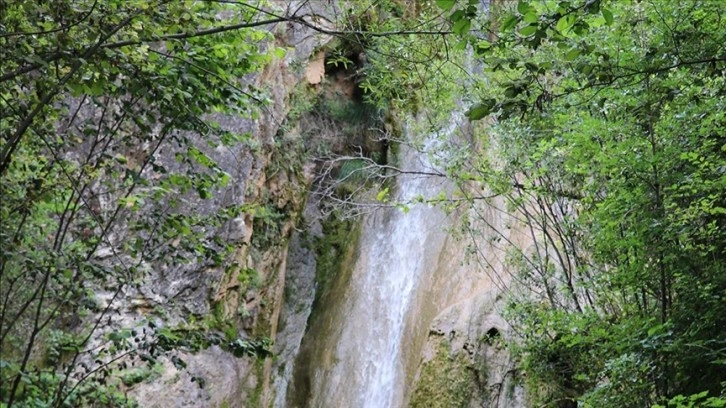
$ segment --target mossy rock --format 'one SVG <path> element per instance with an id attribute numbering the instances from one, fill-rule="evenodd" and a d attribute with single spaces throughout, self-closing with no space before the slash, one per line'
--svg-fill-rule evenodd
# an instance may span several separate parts
<path id="1" fill-rule="evenodd" d="M 352 265 L 356 251 L 360 233 L 360 225 L 353 220 L 343 220 L 332 216 L 323 222 L 323 236 L 315 239 L 314 245 L 317 263 L 316 272 L 316 282 L 317 288 L 309 323 L 317 316 L 322 299 L 329 294 L 340 275 L 345 273 L 344 269 Z"/>
<path id="2" fill-rule="evenodd" d="M 477 387 L 475 373 L 468 358 L 461 354 L 452 354 L 448 342 L 441 340 L 435 345 L 436 353 L 434 358 L 422 364 L 420 375 L 413 391 L 409 406 L 413 408 L 446 408 L 467 407 Z"/>

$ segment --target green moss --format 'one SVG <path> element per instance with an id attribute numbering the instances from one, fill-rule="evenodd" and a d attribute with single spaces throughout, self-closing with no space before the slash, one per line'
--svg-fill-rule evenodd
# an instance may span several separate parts
<path id="1" fill-rule="evenodd" d="M 319 306 L 334 285 L 335 280 L 340 274 L 343 268 L 353 264 L 352 259 L 356 250 L 360 233 L 360 225 L 352 220 L 341 220 L 332 216 L 323 223 L 323 236 L 314 242 L 314 246 L 317 257 L 316 280 L 317 288 L 311 314 L 308 325 L 313 321 L 319 312 Z"/>
<path id="2" fill-rule="evenodd" d="M 468 358 L 460 354 L 451 355 L 449 344 L 443 340 L 438 344 L 436 356 L 430 361 L 423 363 L 420 376 L 411 398 L 410 408 L 444 408 L 467 407 L 476 388 L 475 370 L 471 368 Z"/>
<path id="3" fill-rule="evenodd" d="M 261 284 L 261 280 L 259 272 L 257 270 L 250 268 L 244 268 L 238 273 L 237 280 L 241 283 L 243 292 L 247 290 L 253 290 L 259 288 Z"/>
<path id="4" fill-rule="evenodd" d="M 146 366 L 139 367 L 130 369 L 123 371 L 118 375 L 122 383 L 127 386 L 131 386 L 151 379 L 159 377 L 161 374 L 162 366 L 157 364 L 152 367 Z"/>
<path id="5" fill-rule="evenodd" d="M 274 197 L 270 197 L 268 193 L 258 199 L 262 202 L 267 202 L 264 206 L 259 207 L 254 214 L 253 227 L 253 233 L 251 239 L 252 248 L 258 251 L 263 252 L 279 244 L 282 238 L 281 233 L 283 225 L 291 218 L 291 211 L 286 208 L 278 209 L 274 203 Z M 288 161 L 280 158 L 279 162 L 291 163 L 290 158 Z M 280 149 L 281 152 L 286 149 Z"/>
<path id="6" fill-rule="evenodd" d="M 358 250 L 360 231 L 360 224 L 351 220 L 342 220 L 333 216 L 323 222 L 324 236 L 316 238 L 307 235 L 305 243 L 316 251 L 316 294 L 306 327 L 306 337 L 296 358 L 291 387 L 296 391 L 288 395 L 287 406 L 308 406 L 312 396 L 312 380 L 314 368 L 329 364 L 324 362 L 327 358 L 334 332 L 339 326 L 340 319 L 346 318 L 339 313 L 340 307 L 345 301 L 347 291 L 351 289 L 349 282 L 353 271 L 354 259 Z"/>
<path id="7" fill-rule="evenodd" d="M 255 388 L 251 392 L 247 400 L 248 406 L 253 407 L 261 407 L 262 405 L 263 382 L 262 379 L 264 376 L 264 360 L 260 359 L 255 361 L 255 373 L 258 380 Z"/>
<path id="8" fill-rule="evenodd" d="M 319 88 L 312 86 L 303 81 L 294 88 L 290 95 L 289 104 L 290 109 L 287 116 L 287 124 L 293 124 L 304 114 L 312 111 L 318 101 L 318 98 L 320 93 Z"/>
<path id="9" fill-rule="evenodd" d="M 223 301 L 220 301 L 215 303 L 212 309 L 212 314 L 205 316 L 201 326 L 202 331 L 216 331 L 224 333 L 226 339 L 228 342 L 237 338 L 237 331 L 232 319 L 227 315 Z"/>
<path id="10" fill-rule="evenodd" d="M 226 341 L 232 341 L 238 338 L 238 332 L 236 328 L 232 325 L 230 324 L 225 327 L 223 331 L 225 336 Z"/>

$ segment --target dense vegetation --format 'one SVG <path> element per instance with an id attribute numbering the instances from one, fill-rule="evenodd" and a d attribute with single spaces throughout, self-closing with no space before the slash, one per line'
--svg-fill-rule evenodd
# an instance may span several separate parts
<path id="1" fill-rule="evenodd" d="M 507 316 L 516 335 L 510 347 L 519 358 L 530 405 L 560 407 L 726 406 L 726 362 L 726 198 L 726 29 L 723 4 L 716 1 L 513 1 L 493 2 L 486 13 L 477 1 L 438 0 L 433 3 L 447 21 L 447 27 L 420 25 L 449 35 L 366 39 L 370 54 L 366 80 L 369 101 L 426 118 L 427 132 L 443 134 L 447 151 L 429 151 L 460 189 L 454 200 L 438 200 L 448 208 L 466 209 L 472 252 L 486 258 L 485 247 L 492 245 L 507 249 L 507 272 L 513 275 Z M 508 233 L 488 224 L 487 211 L 479 211 L 484 204 L 517 218 L 535 243 L 524 249 L 506 241 Z M 469 120 L 485 122 L 462 131 L 454 141 L 445 130 L 463 104 Z M 431 22 L 431 8 L 416 9 L 418 22 Z M 384 24 L 401 24 L 392 18 Z"/>
<path id="2" fill-rule="evenodd" d="M 330 58 L 332 64 L 349 64 L 351 55 L 366 52 L 359 85 L 367 102 L 393 113 L 425 115 L 432 130 L 445 128 L 451 112 L 464 111 L 474 125 L 467 146 L 448 144 L 445 173 L 458 184 L 460 196 L 451 204 L 475 209 L 484 202 L 507 202 L 504 210 L 521 220 L 537 243 L 528 249 L 509 246 L 508 271 L 516 275 L 508 316 L 517 335 L 511 349 L 519 356 L 532 406 L 562 407 L 726 406 L 726 25 L 721 1 L 612 0 L 496 1 L 484 12 L 478 0 L 390 1 L 358 1 L 341 15 L 341 43 L 356 50 Z M 284 52 L 271 46 L 272 33 L 261 28 L 280 22 L 310 25 L 302 19 L 266 14 L 247 2 L 79 0 L 36 2 L 10 0 L 0 4 L 0 251 L 0 403 L 4 406 L 130 405 L 105 379 L 125 355 L 142 354 L 152 360 L 160 349 L 178 347 L 178 337 L 149 325 L 146 337 L 124 327 L 98 340 L 97 329 L 116 299 L 152 265 L 193 260 L 205 265 L 223 265 L 232 245 L 207 233 L 254 207 L 228 207 L 221 213 L 188 213 L 183 210 L 210 198 L 231 179 L 208 153 L 216 147 L 249 143 L 248 136 L 220 127 L 209 114 L 257 115 L 265 94 L 241 80 Z M 492 236 L 492 230 L 473 230 L 486 219 L 471 223 L 473 246 Z M 176 152 L 174 163 L 156 161 L 161 151 Z M 189 134 L 203 134 L 208 144 L 191 144 Z M 101 303 L 93 290 L 109 294 Z"/>
<path id="3" fill-rule="evenodd" d="M 231 177 L 221 170 L 209 152 L 243 149 L 250 135 L 223 128 L 214 121 L 224 114 L 252 117 L 263 104 L 262 93 L 239 81 L 246 75 L 260 71 L 274 55 L 281 56 L 283 51 L 268 45 L 272 33 L 254 28 L 283 20 L 259 13 L 254 7 L 213 2 L 141 1 L 11 1 L 0 2 L 0 173 L 2 177 L 0 216 L 0 370 L 0 406 L 38 406 L 131 405 L 118 389 L 131 362 L 152 366 L 158 354 L 182 346 L 196 348 L 226 340 L 196 332 L 187 340 L 151 322 L 115 323 L 118 300 L 127 295 L 153 268 L 194 263 L 208 267 L 221 267 L 234 245 L 211 233 L 239 214 L 255 210 L 244 206 L 228 206 L 218 211 L 203 211 L 204 205 Z M 237 354 L 254 354 L 265 344 L 231 336 L 229 346 Z"/>
<path id="4" fill-rule="evenodd" d="M 480 86 L 467 96 L 477 97 L 467 114 L 472 121 L 490 117 L 493 124 L 476 133 L 475 139 L 488 153 L 467 156 L 449 170 L 467 195 L 476 196 L 472 181 L 507 200 L 506 210 L 524 221 L 537 243 L 530 249 L 510 248 L 509 264 L 519 280 L 508 316 L 521 342 L 518 346 L 532 404 L 539 406 L 642 407 L 657 404 L 672 406 L 723 406 L 726 381 L 726 189 L 726 33 L 722 2 L 521 1 L 492 7 L 492 18 L 479 26 L 474 11 L 455 2 L 437 1 L 440 7 L 451 10 L 454 26 L 465 25 L 460 37 L 467 39 L 484 70 Z"/>

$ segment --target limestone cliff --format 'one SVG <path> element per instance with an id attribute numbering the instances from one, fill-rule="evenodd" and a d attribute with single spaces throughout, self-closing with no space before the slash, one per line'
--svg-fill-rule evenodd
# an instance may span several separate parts
<path id="1" fill-rule="evenodd" d="M 525 406 L 520 372 L 508 349 L 515 334 L 502 316 L 505 299 L 511 287 L 511 277 L 507 271 L 505 242 L 516 245 L 528 245 L 528 236 L 515 220 L 500 210 L 502 202 L 494 201 L 471 211 L 478 211 L 477 217 L 464 217 L 464 233 L 455 233 L 449 236 L 443 249 L 439 254 L 438 262 L 428 280 L 422 283 L 418 313 L 413 313 L 412 318 L 419 329 L 426 332 L 419 341 L 423 343 L 420 357 L 410 362 L 412 383 L 409 393 L 411 407 L 480 407 L 513 408 Z M 469 238 L 466 231 L 473 230 L 492 238 L 483 242 Z M 471 219 L 478 219 L 477 225 L 470 225 Z M 462 223 L 461 218 L 454 223 Z"/>
<path id="2" fill-rule="evenodd" d="M 362 61 L 340 67 L 327 63 L 328 53 L 344 44 L 305 25 L 289 24 L 274 27 L 275 45 L 288 48 L 287 56 L 269 63 L 259 75 L 244 80 L 267 92 L 270 102 L 255 121 L 231 117 L 215 117 L 223 128 L 238 134 L 249 133 L 251 141 L 232 149 L 208 151 L 201 138 L 192 138 L 193 143 L 218 162 L 221 170 L 233 176 L 227 190 L 215 192 L 212 201 L 187 210 L 211 213 L 230 205 L 245 206 L 249 211 L 213 233 L 236 248 L 231 258 L 224 261 L 222 268 L 196 264 L 168 266 L 153 270 L 142 284 L 125 294 L 128 301 L 119 302 L 114 308 L 123 317 L 114 324 L 131 324 L 144 319 L 174 330 L 174 336 L 195 337 L 201 332 L 218 334 L 219 341 L 204 341 L 203 346 L 182 347 L 160 361 L 154 370 L 139 371 L 126 392 L 145 407 L 189 406 L 202 407 L 266 406 L 284 397 L 291 366 L 285 364 L 295 359 L 320 279 L 316 275 L 317 255 L 310 243 L 323 235 L 318 209 L 319 197 L 337 194 L 329 180 L 341 172 L 341 164 L 327 159 L 342 154 L 370 155 L 379 145 L 366 128 L 378 119 L 377 112 L 363 105 L 357 89 L 358 70 Z M 336 3 L 303 3 L 311 14 L 337 13 Z M 319 194 L 308 197 L 313 187 Z M 286 330 L 280 335 L 280 321 Z"/>
<path id="3" fill-rule="evenodd" d="M 215 192 L 213 200 L 190 210 L 210 213 L 230 205 L 247 205 L 253 210 L 213 233 L 236 246 L 232 259 L 226 260 L 221 268 L 202 265 L 169 265 L 154 269 L 141 284 L 127 291 L 122 302 L 117 302 L 112 308 L 124 318 L 113 321 L 115 325 L 133 324 L 142 319 L 154 321 L 159 325 L 191 332 L 195 330 L 216 331 L 230 339 L 247 339 L 268 342 L 262 345 L 270 350 L 275 341 L 286 278 L 288 243 L 314 178 L 314 164 L 305 160 L 303 135 L 288 116 L 296 107 L 295 92 L 316 95 L 324 72 L 322 61 L 325 52 L 316 52 L 332 38 L 298 25 L 278 25 L 272 28 L 275 44 L 288 49 L 287 57 L 273 61 L 257 76 L 244 80 L 265 91 L 270 101 L 255 120 L 230 117 L 215 118 L 223 128 L 238 134 L 249 133 L 251 142 L 223 150 L 208 151 L 209 156 L 216 160 L 222 170 L 232 175 L 232 182 L 224 191 Z M 268 391 L 272 359 L 259 356 L 235 357 L 232 350 L 214 344 L 196 351 L 181 349 L 160 360 L 153 372 L 143 373 L 126 391 L 144 407 L 192 406 L 197 407 L 229 407 L 264 406 L 271 395 Z M 194 144 L 205 150 L 204 140 L 192 138 Z"/>
<path id="4" fill-rule="evenodd" d="M 326 183 L 325 179 L 345 173 L 345 164 L 320 160 L 333 154 L 352 153 L 376 162 L 386 155 L 387 142 L 369 133 L 370 122 L 383 120 L 361 103 L 357 85 L 358 66 L 340 68 L 325 62 L 329 51 L 342 45 L 310 28 L 294 24 L 274 28 L 275 45 L 289 48 L 286 58 L 274 60 L 257 76 L 244 79 L 267 92 L 271 102 L 255 120 L 226 117 L 215 118 L 225 130 L 251 134 L 251 143 L 224 150 L 208 150 L 201 139 L 191 139 L 233 177 L 229 187 L 214 194 L 214 199 L 189 210 L 210 213 L 230 205 L 248 206 L 252 210 L 212 233 L 237 247 L 222 268 L 199 264 L 163 265 L 150 271 L 143 283 L 129 290 L 113 310 L 123 317 L 114 321 L 114 325 L 131 325 L 140 320 L 151 320 L 180 334 L 194 336 L 197 331 L 217 332 L 222 340 L 200 347 L 182 348 L 161 359 L 153 370 L 135 371 L 126 391 L 144 407 L 191 406 L 197 407 L 320 406 L 317 384 L 309 375 L 336 363 L 335 350 L 342 322 L 357 318 L 344 309 L 335 310 L 355 292 L 351 276 L 364 273 L 358 264 L 366 251 L 381 246 L 371 241 L 388 232 L 373 225 L 358 226 L 359 221 L 323 222 L 319 198 L 345 198 L 358 188 L 354 182 Z M 459 213 L 448 217 L 423 211 L 421 216 L 432 227 L 413 239 L 426 242 L 420 281 L 413 284 L 413 299 L 405 313 L 401 357 L 405 375 L 397 405 L 519 407 L 524 403 L 515 368 L 505 347 L 511 332 L 497 310 L 508 278 L 495 274 L 503 270 L 504 251 L 494 243 L 481 249 L 488 265 L 468 264 L 466 243 L 444 230 L 457 225 Z M 490 212 L 487 222 L 505 233 L 513 242 L 525 240 L 522 234 L 498 212 L 488 207 L 479 210 Z M 392 220 L 407 217 L 394 208 L 382 215 L 381 228 Z M 390 123 L 375 123 L 386 130 L 395 127 Z M 239 357 L 233 344 L 244 347 Z M 400 230 L 403 237 L 416 231 Z M 364 64 L 366 60 L 353 58 L 355 63 Z"/>

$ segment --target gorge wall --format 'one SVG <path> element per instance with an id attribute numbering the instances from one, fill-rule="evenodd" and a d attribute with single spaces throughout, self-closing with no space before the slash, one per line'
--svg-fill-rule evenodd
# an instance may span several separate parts
<path id="1" fill-rule="evenodd" d="M 219 333 L 223 343 L 191 351 L 182 347 L 171 355 L 161 358 L 154 369 L 136 369 L 134 378 L 128 385 L 126 393 L 144 407 L 192 406 L 197 407 L 238 407 L 267 406 L 272 396 L 270 388 L 272 357 L 266 358 L 277 338 L 279 314 L 282 306 L 288 271 L 298 267 L 286 263 L 290 241 L 315 175 L 314 164 L 305 153 L 306 143 L 295 120 L 296 96 L 316 97 L 324 73 L 323 54 L 317 51 L 332 39 L 304 26 L 278 24 L 272 28 L 275 46 L 288 49 L 287 56 L 272 60 L 260 74 L 244 80 L 265 92 L 269 99 L 256 120 L 224 116 L 215 118 L 223 128 L 237 134 L 250 134 L 250 142 L 223 149 L 210 150 L 200 135 L 191 141 L 216 161 L 222 170 L 233 176 L 228 188 L 214 192 L 214 199 L 191 206 L 190 211 L 212 213 L 231 205 L 247 206 L 252 209 L 243 217 L 233 220 L 220 230 L 211 232 L 237 247 L 233 256 L 221 269 L 198 264 L 167 266 L 153 270 L 140 285 L 125 291 L 123 299 L 112 304 L 113 312 L 123 317 L 114 321 L 114 327 L 134 326 L 144 319 L 172 329 L 177 336 L 194 335 L 199 330 Z M 245 347 L 252 346 L 253 350 L 243 349 L 243 356 L 235 356 L 235 349 L 221 346 L 239 339 Z M 336 11 L 316 2 L 307 5 L 310 13 L 328 13 Z"/>
<path id="2" fill-rule="evenodd" d="M 367 133 L 349 109 L 366 111 L 357 98 L 356 66 L 340 68 L 326 63 L 326 53 L 338 46 L 330 37 L 298 25 L 275 28 L 276 45 L 288 47 L 288 55 L 269 64 L 259 76 L 246 79 L 269 91 L 271 101 L 256 121 L 219 117 L 220 124 L 238 133 L 250 132 L 255 147 L 241 146 L 236 150 L 208 152 L 234 180 L 226 191 L 218 191 L 210 207 L 195 210 L 208 211 L 234 203 L 265 208 L 238 219 L 216 233 L 237 246 L 231 268 L 212 268 L 196 265 L 156 270 L 115 309 L 125 317 L 116 324 L 130 324 L 139 319 L 159 320 L 163 325 L 190 332 L 198 328 L 220 332 L 229 343 L 240 339 L 257 348 L 253 356 L 236 357 L 233 349 L 213 345 L 193 351 L 180 350 L 160 361 L 156 371 L 140 373 L 127 392 L 143 406 L 247 407 L 406 406 L 464 407 L 471 406 L 512 407 L 524 406 L 515 368 L 504 347 L 510 331 L 498 312 L 507 278 L 495 274 L 501 270 L 504 251 L 494 244 L 482 249 L 487 265 L 469 263 L 468 240 L 452 232 L 459 226 L 461 215 L 418 204 L 408 214 L 393 206 L 358 219 L 337 220 L 321 213 L 320 187 L 322 176 L 333 177 L 342 169 L 321 164 L 316 155 L 376 152 L 382 142 Z M 398 180 L 399 200 L 410 200 L 416 195 L 432 196 L 453 189 L 438 177 Z M 487 221 L 508 232 L 514 242 L 525 238 L 498 210 L 482 208 L 490 213 Z M 403 149 L 399 158 L 402 167 L 428 166 L 425 155 Z M 333 194 L 346 194 L 352 187 L 340 182 Z M 416 274 L 404 278 L 398 274 L 415 263 Z M 394 280 L 390 290 L 377 286 Z M 461 124 L 452 118 L 452 132 Z M 385 308 L 394 308 L 392 319 Z"/>
<path id="3" fill-rule="evenodd" d="M 726 406 L 725 268 L 726 182 L 724 33 L 717 2 L 675 2 L 527 1 L 292 0 L 186 1 L 0 1 L 0 407 L 425 407 Z"/>

